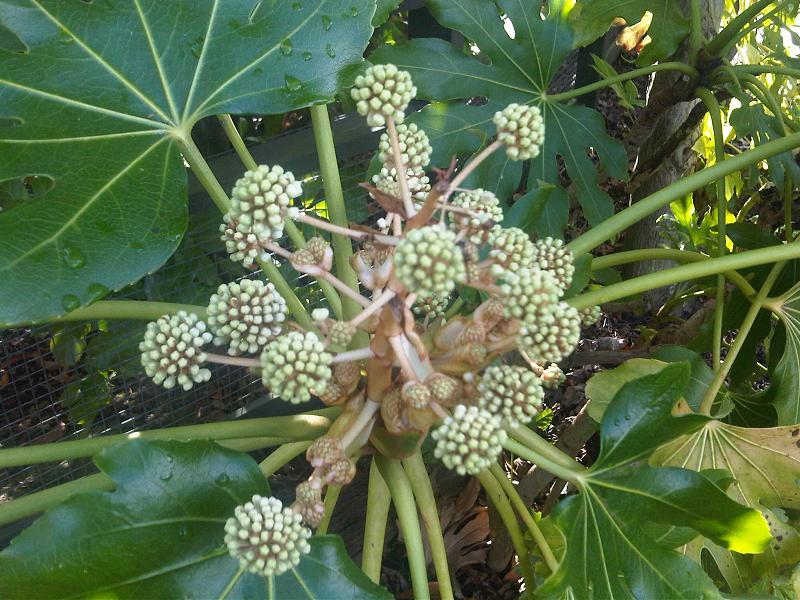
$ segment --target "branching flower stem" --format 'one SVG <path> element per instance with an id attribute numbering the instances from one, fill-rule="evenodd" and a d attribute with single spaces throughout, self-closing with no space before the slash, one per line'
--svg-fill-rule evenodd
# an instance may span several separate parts
<path id="1" fill-rule="evenodd" d="M 370 305 L 370 300 L 366 298 L 356 291 L 351 288 L 344 282 L 330 272 L 314 265 L 294 265 L 297 270 L 329 283 L 340 292 L 344 296 L 362 307 L 366 307 Z"/>
<path id="2" fill-rule="evenodd" d="M 402 158 L 402 154 L 399 145 L 399 140 L 397 130 L 393 118 L 389 116 L 386 119 L 386 125 L 392 149 L 393 156 L 397 179 L 405 212 L 408 218 L 413 217 L 416 213 L 414 205 L 408 186 L 406 167 Z"/>
<path id="3" fill-rule="evenodd" d="M 384 290 L 363 310 L 355 317 L 349 321 L 350 325 L 357 327 L 376 313 L 396 296 L 395 292 L 391 290 Z"/>
<path id="4" fill-rule="evenodd" d="M 358 241 L 373 239 L 385 245 L 397 245 L 400 240 L 394 236 L 378 234 L 374 234 L 363 231 L 359 231 L 335 224 L 312 216 L 302 211 L 298 211 L 292 215 L 295 220 L 334 234 L 351 238 Z"/>
<path id="5" fill-rule="evenodd" d="M 500 485 L 513 506 L 526 525 L 531 535 L 539 548 L 544 561 L 551 573 L 556 571 L 558 567 L 558 562 L 555 557 L 552 550 L 530 511 L 503 470 L 499 465 L 494 464 L 489 469 L 492 474 Z"/>
<path id="6" fill-rule="evenodd" d="M 442 203 L 446 204 L 447 200 L 454 190 L 459 187 L 474 170 L 486 159 L 497 150 L 503 147 L 503 143 L 498 140 L 494 140 L 475 156 L 460 170 L 449 184 L 447 190 L 442 196 Z"/>

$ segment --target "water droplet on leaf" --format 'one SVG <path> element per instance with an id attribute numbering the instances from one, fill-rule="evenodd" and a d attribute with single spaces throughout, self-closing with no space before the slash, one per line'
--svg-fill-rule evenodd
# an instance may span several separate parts
<path id="1" fill-rule="evenodd" d="M 80 304 L 80 300 L 76 295 L 69 294 L 62 297 L 62 306 L 65 311 L 70 312 L 79 308 L 81 303 Z"/>
<path id="2" fill-rule="evenodd" d="M 325 31 L 329 31 L 331 29 L 333 22 L 330 16 L 326 15 L 323 15 L 321 19 L 322 21 L 323 27 Z"/>
<path id="3" fill-rule="evenodd" d="M 327 44 L 326 47 L 326 53 L 329 57 L 334 58 L 335 58 L 336 54 L 331 44 Z"/>
<path id="4" fill-rule="evenodd" d="M 98 299 L 103 297 L 108 294 L 109 290 L 106 286 L 98 283 L 93 283 L 88 286 L 88 292 L 92 300 Z"/>
<path id="5" fill-rule="evenodd" d="M 350 9 L 350 15 L 354 17 L 357 16 L 358 16 L 359 12 L 358 8 L 354 6 L 353 5 Z"/>
<path id="6" fill-rule="evenodd" d="M 214 479 L 216 484 L 221 485 L 227 484 L 230 480 L 229 476 L 225 473 L 223 473 Z"/>
<path id="7" fill-rule="evenodd" d="M 86 261 L 85 257 L 80 250 L 71 246 L 66 246 L 62 252 L 62 255 L 65 261 L 70 268 L 75 269 L 85 266 Z"/>
<path id="8" fill-rule="evenodd" d="M 281 52 L 285 56 L 289 56 L 293 53 L 293 48 L 291 40 L 287 38 L 282 41 L 279 47 Z"/>
<path id="9" fill-rule="evenodd" d="M 291 5 L 294 10 L 298 10 L 302 9 L 302 4 L 299 2 L 295 2 Z"/>
<path id="10" fill-rule="evenodd" d="M 198 37 L 191 43 L 190 48 L 191 52 L 196 58 L 200 58 L 205 41 L 204 37 Z"/>
<path id="11" fill-rule="evenodd" d="M 310 52 L 307 51 L 302 53 L 302 57 L 304 61 L 308 61 L 312 59 L 313 54 Z"/>
<path id="12" fill-rule="evenodd" d="M 286 75 L 285 78 L 286 89 L 292 92 L 298 92 L 302 87 L 302 82 L 298 79 L 289 75 Z"/>

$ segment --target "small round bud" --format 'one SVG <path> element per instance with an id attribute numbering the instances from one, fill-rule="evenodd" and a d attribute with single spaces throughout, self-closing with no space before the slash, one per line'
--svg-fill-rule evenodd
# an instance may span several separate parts
<path id="1" fill-rule="evenodd" d="M 431 401 L 431 392 L 425 384 L 417 382 L 407 382 L 402 389 L 402 398 L 408 407 L 419 410 L 425 409 Z"/>
<path id="2" fill-rule="evenodd" d="M 495 113 L 493 121 L 497 128 L 498 140 L 506 146 L 507 156 L 513 160 L 529 160 L 539 155 L 540 148 L 544 141 L 545 128 L 543 119 L 539 108 L 534 106 L 512 103 L 502 110 Z"/>
<path id="3" fill-rule="evenodd" d="M 404 423 L 403 414 L 403 404 L 400 390 L 397 388 L 391 388 L 383 397 L 381 401 L 380 411 L 383 422 L 388 431 L 392 433 L 400 433 L 407 430 L 408 426 Z"/>
<path id="4" fill-rule="evenodd" d="M 450 301 L 450 296 L 435 296 L 418 295 L 411 310 L 418 316 L 429 319 L 436 319 L 444 316 Z"/>
<path id="5" fill-rule="evenodd" d="M 247 268 L 254 268 L 254 263 L 264 254 L 264 249 L 261 242 L 248 226 L 241 225 L 236 221 L 231 218 L 229 212 L 223 216 L 223 221 L 219 229 L 222 234 L 220 238 L 225 244 L 226 250 L 230 259 L 235 262 L 240 262 Z"/>
<path id="6" fill-rule="evenodd" d="M 329 310 L 325 308 L 317 308 L 312 310 L 311 315 L 312 320 L 317 323 L 320 323 L 325 321 L 329 318 L 330 314 Z"/>
<path id="7" fill-rule="evenodd" d="M 535 252 L 533 243 L 526 232 L 518 228 L 504 228 L 497 226 L 491 232 L 489 238 L 490 249 L 488 256 L 505 269 L 513 272 L 531 265 Z"/>
<path id="8" fill-rule="evenodd" d="M 296 181 L 292 173 L 277 165 L 272 166 L 260 165 L 254 170 L 247 171 L 242 178 L 237 181 L 231 194 L 230 219 L 237 223 L 237 231 L 245 235 L 253 233 L 259 241 L 270 241 L 280 238 L 283 234 L 284 220 L 292 199 L 300 195 L 302 191 L 300 184 Z"/>
<path id="9" fill-rule="evenodd" d="M 356 332 L 357 328 L 353 325 L 346 321 L 336 321 L 331 326 L 329 332 L 329 339 L 332 344 L 345 347 L 349 344 Z"/>
<path id="10" fill-rule="evenodd" d="M 379 64 L 368 67 L 363 75 L 356 77 L 354 86 L 351 90 L 351 96 L 356 102 L 356 108 L 359 114 L 366 117 L 368 125 L 372 127 L 385 126 L 387 118 L 391 117 L 397 125 L 401 124 L 404 119 L 404 113 L 410 101 L 415 97 L 417 90 L 412 82 L 410 74 L 406 71 L 400 70 L 393 64 Z"/>
<path id="11" fill-rule="evenodd" d="M 443 405 L 448 405 L 453 402 L 456 395 L 459 390 L 459 383 L 454 379 L 442 373 L 434 373 L 427 378 L 425 382 L 430 390 L 434 400 Z"/>
<path id="12" fill-rule="evenodd" d="M 409 231 L 396 247 L 394 257 L 394 271 L 397 278 L 409 291 L 428 296 L 446 296 L 455 289 L 456 283 L 464 279 L 465 269 L 462 255 L 455 242 L 455 234 L 439 225 L 430 225 Z"/>
<path id="13" fill-rule="evenodd" d="M 404 124 L 397 126 L 399 147 L 403 163 L 407 168 L 424 169 L 429 163 L 432 150 L 428 137 L 424 131 L 418 128 L 416 124 Z M 390 168 L 396 167 L 390 138 L 388 132 L 384 132 L 380 137 L 379 146 L 379 159 L 384 166 Z"/>
<path id="14" fill-rule="evenodd" d="M 341 486 L 349 484 L 355 476 L 356 472 L 356 466 L 351 460 L 346 457 L 342 457 L 329 465 L 326 474 L 326 480 L 331 485 Z"/>
<path id="15" fill-rule="evenodd" d="M 315 236 L 308 241 L 305 247 L 293 253 L 291 257 L 291 262 L 297 265 L 309 265 L 318 266 L 324 270 L 330 270 L 333 257 L 333 253 L 329 243 L 319 236 Z"/>
<path id="16" fill-rule="evenodd" d="M 541 381 L 544 388 L 552 390 L 557 388 L 566 380 L 566 376 L 557 364 L 553 363 L 548 366 L 542 373 L 540 376 Z"/>
<path id="17" fill-rule="evenodd" d="M 507 318 L 515 318 L 527 323 L 536 321 L 542 311 L 557 303 L 562 291 L 552 273 L 536 268 L 523 268 L 515 272 L 505 271 L 503 275 L 504 280 L 500 287 L 502 300 L 505 306 Z"/>
<path id="18" fill-rule="evenodd" d="M 260 351 L 268 341 L 280 333 L 287 311 L 285 300 L 278 294 L 273 284 L 257 280 L 244 279 L 236 283 L 220 285 L 216 293 L 211 296 L 208 307 L 208 325 L 214 336 L 214 343 L 218 345 L 228 344 L 228 354 L 234 356 L 244 353 L 255 353 Z"/>
<path id="19" fill-rule="evenodd" d="M 335 437 L 326 435 L 316 439 L 306 451 L 306 460 L 315 468 L 331 464 L 343 456 L 343 450 L 341 440 Z"/>
<path id="20" fill-rule="evenodd" d="M 600 318 L 602 314 L 602 310 L 600 306 L 592 306 L 586 308 L 579 311 L 581 318 L 581 324 L 585 327 L 589 327 L 596 324 Z"/>
<path id="21" fill-rule="evenodd" d="M 539 268 L 553 273 L 558 283 L 562 290 L 568 289 L 572 282 L 574 271 L 575 271 L 573 254 L 569 249 L 565 247 L 563 240 L 546 237 L 535 242 L 533 246 L 535 250 L 532 260 Z"/>
<path id="22" fill-rule="evenodd" d="M 498 365 L 487 368 L 478 386 L 479 396 L 479 406 L 496 415 L 500 416 L 505 424 L 512 427 L 528 423 L 541 409 L 544 397 L 544 392 L 538 376 L 530 370 L 520 366 Z"/>
<path id="23" fill-rule="evenodd" d="M 466 192 L 461 192 L 455 195 L 452 204 L 457 207 L 467 210 L 470 214 L 455 212 L 450 213 L 453 228 L 457 231 L 465 228 L 470 234 L 470 238 L 477 243 L 481 241 L 484 233 L 490 229 L 492 223 L 500 223 L 503 219 L 504 214 L 499 200 L 494 193 L 479 188 Z"/>
<path id="24" fill-rule="evenodd" d="M 332 376 L 330 365 L 332 358 L 314 333 L 292 331 L 276 338 L 267 345 L 260 358 L 262 366 L 262 379 L 264 384 L 272 393 L 293 404 L 297 404 L 310 401 L 312 394 L 320 394 L 324 392 Z"/>
<path id="25" fill-rule="evenodd" d="M 291 507 L 301 515 L 302 519 L 310 526 L 315 527 L 320 524 L 324 516 L 325 511 L 320 488 L 311 484 L 309 481 L 303 481 L 296 487 L 295 504 Z"/>
<path id="26" fill-rule="evenodd" d="M 447 417 L 431 435 L 437 443 L 433 454 L 448 468 L 455 471 L 460 475 L 476 475 L 493 464 L 502 450 L 502 445 L 508 435 L 502 428 L 500 418 L 481 408 L 473 406 L 456 405 L 452 416 Z"/>
<path id="27" fill-rule="evenodd" d="M 419 203 L 425 200 L 431 188 L 429 179 L 423 170 L 418 168 L 409 167 L 406 171 L 406 179 L 408 188 L 411 198 L 415 200 Z M 377 174 L 373 175 L 372 180 L 376 188 L 383 193 L 399 198 L 401 197 L 401 193 L 396 169 L 383 166 Z"/>
<path id="28" fill-rule="evenodd" d="M 200 320 L 196 314 L 190 314 L 184 311 L 179 311 L 173 316 L 166 315 L 153 322 L 148 323 L 143 340 L 138 346 L 141 353 L 141 363 L 146 373 L 157 384 L 163 385 L 168 390 L 177 384 L 185 390 L 191 389 L 195 383 L 209 381 L 211 374 L 210 370 L 202 367 L 208 355 L 201 348 L 213 339 L 212 334 L 206 330 L 206 324 Z"/>
<path id="29" fill-rule="evenodd" d="M 224 541 L 231 556 L 239 561 L 241 567 L 252 573 L 267 577 L 281 574 L 294 567 L 299 563 L 302 555 L 310 551 L 308 540 L 312 534 L 311 530 L 304 526 L 301 515 L 290 507 L 284 507 L 279 499 L 272 497 L 266 498 L 255 494 L 250 501 L 235 508 L 234 515 L 226 521 Z"/>
<path id="30" fill-rule="evenodd" d="M 580 316 L 577 310 L 564 302 L 559 302 L 546 306 L 540 307 L 535 317 L 525 322 L 520 330 L 518 339 L 520 348 L 525 351 L 531 359 L 540 364 L 557 363 L 573 352 L 580 339 Z"/>

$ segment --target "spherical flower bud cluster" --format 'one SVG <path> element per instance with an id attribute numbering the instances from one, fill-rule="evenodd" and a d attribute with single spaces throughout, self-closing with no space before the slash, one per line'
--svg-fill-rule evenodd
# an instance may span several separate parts
<path id="1" fill-rule="evenodd" d="M 277 165 L 272 166 L 260 165 L 254 170 L 247 171 L 235 184 L 231 197 L 230 218 L 237 222 L 237 231 L 244 234 L 253 233 L 261 242 L 279 239 L 283 234 L 285 214 L 290 205 L 292 198 L 298 197 L 303 192 L 300 183 L 296 181 L 292 173 Z"/>
<path id="2" fill-rule="evenodd" d="M 282 335 L 269 342 L 260 358 L 263 384 L 272 391 L 272 393 L 293 404 L 297 404 L 309 401 L 312 395 L 323 393 L 332 375 L 330 366 L 332 358 L 318 338 L 314 333 L 293 331 Z"/>
<path id="3" fill-rule="evenodd" d="M 586 308 L 579 311 L 581 318 L 581 322 L 584 327 L 588 327 L 596 324 L 600 318 L 602 313 L 602 310 L 600 306 L 592 306 Z"/>
<path id="4" fill-rule="evenodd" d="M 342 486 L 349 484 L 355 476 L 356 472 L 356 466 L 348 457 L 342 457 L 330 465 L 325 473 L 327 482 L 331 485 Z"/>
<path id="5" fill-rule="evenodd" d="M 396 247 L 394 257 L 394 272 L 396 277 L 410 292 L 430 296 L 445 296 L 454 290 L 456 283 L 463 280 L 465 275 L 465 268 L 462 255 L 455 242 L 455 234 L 439 225 L 430 225 L 409 231 Z"/>
<path id="6" fill-rule="evenodd" d="M 479 243 L 482 231 L 487 229 L 493 223 L 500 223 L 503 219 L 504 214 L 499 200 L 494 193 L 479 188 L 474 190 L 459 193 L 454 196 L 452 204 L 456 207 L 467 210 L 471 214 L 465 214 L 457 212 L 450 212 L 453 225 L 456 230 L 465 229 L 476 234 L 473 239 Z"/>
<path id="7" fill-rule="evenodd" d="M 566 380 L 566 376 L 562 370 L 557 364 L 553 363 L 543 370 L 540 376 L 541 381 L 544 388 L 552 390 L 557 388 Z"/>
<path id="8" fill-rule="evenodd" d="M 401 393 L 402 398 L 408 407 L 418 410 L 422 410 L 426 408 L 430 402 L 432 397 L 431 392 L 427 386 L 423 383 L 417 382 L 407 382 L 403 387 Z"/>
<path id="9" fill-rule="evenodd" d="M 563 240 L 547 237 L 537 241 L 533 245 L 535 251 L 532 259 L 534 263 L 544 270 L 548 270 L 554 274 L 558 283 L 562 290 L 568 289 L 572 282 L 574 271 L 575 271 L 573 254 L 569 249 L 565 247 Z"/>
<path id="10" fill-rule="evenodd" d="M 209 381 L 211 374 L 210 370 L 202 367 L 208 355 L 201 348 L 213 339 L 212 334 L 206 330 L 206 324 L 200 320 L 196 314 L 190 314 L 184 311 L 180 311 L 174 315 L 160 317 L 157 321 L 148 323 L 143 340 L 138 346 L 141 353 L 141 362 L 147 375 L 156 383 L 170 390 L 177 384 L 185 390 L 191 389 L 195 383 Z"/>
<path id="11" fill-rule="evenodd" d="M 429 164 L 432 150 L 428 137 L 424 131 L 418 128 L 416 124 L 403 125 L 397 126 L 398 143 L 403 164 L 408 168 L 423 169 Z M 379 147 L 379 159 L 384 166 L 390 168 L 396 167 L 390 137 L 386 131 L 380 136 Z"/>
<path id="12" fill-rule="evenodd" d="M 303 525 L 301 515 L 290 507 L 284 507 L 278 498 L 254 495 L 250 501 L 235 508 L 233 517 L 228 519 L 225 525 L 224 541 L 231 556 L 239 561 L 241 567 L 252 573 L 265 577 L 282 574 L 299 563 L 302 555 L 310 551 L 308 540 L 312 534 L 311 530 Z"/>
<path id="13" fill-rule="evenodd" d="M 318 526 L 323 519 L 325 510 L 320 487 L 314 485 L 309 481 L 302 481 L 296 488 L 295 502 L 292 508 L 301 515 L 303 521 L 314 527 Z"/>
<path id="14" fill-rule="evenodd" d="M 535 373 L 524 367 L 508 365 L 498 365 L 487 368 L 478 386 L 479 396 L 479 406 L 496 415 L 500 416 L 505 424 L 512 427 L 527 423 L 541 410 L 544 397 L 544 393 L 540 379 Z"/>
<path id="15" fill-rule="evenodd" d="M 228 353 L 233 356 L 245 353 L 258 353 L 268 341 L 280 333 L 287 311 L 285 300 L 278 294 L 273 284 L 257 280 L 244 279 L 236 283 L 220 285 L 216 293 L 211 296 L 208 308 L 208 325 L 214 336 L 214 343 L 218 345 L 229 344 Z"/>
<path id="16" fill-rule="evenodd" d="M 545 131 L 543 118 L 538 107 L 513 103 L 495 114 L 493 120 L 498 132 L 498 140 L 506 146 L 506 154 L 513 160 L 526 160 L 534 158 L 539 154 L 541 145 L 543 144 Z"/>
<path id="17" fill-rule="evenodd" d="M 450 299 L 449 295 L 440 296 L 434 295 L 430 296 L 424 295 L 419 295 L 415 301 L 412 309 L 415 314 L 424 318 L 431 319 L 439 318 L 445 315 Z"/>
<path id="18" fill-rule="evenodd" d="M 366 117 L 368 125 L 375 127 L 385 126 L 387 118 L 391 117 L 396 124 L 402 124 L 405 115 L 405 111 L 410 101 L 415 97 L 417 90 L 412 82 L 410 74 L 406 71 L 400 70 L 393 64 L 378 64 L 368 68 L 363 75 L 356 77 L 354 86 L 351 90 L 351 96 L 356 102 L 356 108 L 359 114 Z"/>
<path id="19" fill-rule="evenodd" d="M 580 329 L 581 319 L 578 310 L 562 301 L 546 306 L 542 306 L 535 317 L 523 323 L 519 333 L 519 347 L 526 352 L 531 359 L 540 364 L 557 363 L 573 352 L 580 339 Z"/>
<path id="20" fill-rule="evenodd" d="M 344 451 L 340 438 L 325 435 L 316 439 L 306 451 L 306 458 L 310 465 L 315 468 L 322 467 L 333 463 L 343 456 Z"/>
<path id="21" fill-rule="evenodd" d="M 432 434 L 436 443 L 434 455 L 441 460 L 445 466 L 461 475 L 475 475 L 492 465 L 502 450 L 502 445 L 507 435 L 501 424 L 501 419 L 484 409 L 473 406 L 457 405 L 454 410 L 452 416 L 447 417 Z"/>
<path id="22" fill-rule="evenodd" d="M 249 227 L 241 226 L 242 232 L 237 222 L 231 219 L 230 214 L 223 215 L 223 221 L 219 229 L 222 234 L 220 239 L 225 243 L 226 250 L 230 259 L 235 262 L 241 262 L 246 268 L 252 268 L 254 263 L 264 254 L 264 249 L 256 234 L 251 231 Z"/>
<path id="23" fill-rule="evenodd" d="M 513 272 L 507 271 L 503 273 L 504 281 L 500 284 L 501 298 L 504 304 L 507 318 L 515 318 L 525 322 L 534 322 L 550 307 L 557 303 L 561 294 L 561 290 L 553 274 L 548 271 L 535 268 L 523 268 Z"/>
<path id="24" fill-rule="evenodd" d="M 509 228 L 498 227 L 493 228 L 489 237 L 490 248 L 488 256 L 504 268 L 513 272 L 531 264 L 535 253 L 533 243 L 527 233 L 521 229 L 513 227 Z"/>
<path id="25" fill-rule="evenodd" d="M 410 196 L 416 201 L 423 202 L 431 188 L 429 179 L 422 169 L 410 167 L 406 171 L 406 179 Z M 379 173 L 373 176 L 372 180 L 378 190 L 386 194 L 399 198 L 401 194 L 396 168 L 382 167 Z"/>
<path id="26" fill-rule="evenodd" d="M 425 381 L 432 394 L 434 400 L 445 406 L 451 404 L 459 390 L 459 383 L 454 379 L 442 373 L 432 373 Z"/>
<path id="27" fill-rule="evenodd" d="M 316 235 L 306 243 L 305 247 L 293 253 L 292 258 L 292 262 L 298 265 L 314 265 L 319 266 L 325 270 L 330 270 L 333 259 L 333 252 L 327 240 Z"/>
<path id="28" fill-rule="evenodd" d="M 331 343 L 338 346 L 347 347 L 358 329 L 355 326 L 346 321 L 335 321 L 330 327 L 328 334 Z"/>

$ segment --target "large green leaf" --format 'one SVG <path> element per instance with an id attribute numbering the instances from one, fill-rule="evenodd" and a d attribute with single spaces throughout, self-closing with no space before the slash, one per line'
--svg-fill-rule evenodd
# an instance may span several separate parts
<path id="1" fill-rule="evenodd" d="M 774 388 L 773 392 L 773 400 L 778 416 L 778 424 L 785 425 L 794 425 L 800 423 L 800 283 L 784 295 L 778 314 L 785 329 L 785 344 L 782 356 L 775 366 L 771 373 Z"/>
<path id="2" fill-rule="evenodd" d="M 559 186 L 558 157 L 562 157 L 570 177 L 576 185 L 578 199 L 589 222 L 595 224 L 612 215 L 613 207 L 610 197 L 598 187 L 598 170 L 586 152 L 591 148 L 597 153 L 600 167 L 613 177 L 624 179 L 627 175 L 627 160 L 621 144 L 608 136 L 602 116 L 592 109 L 550 101 L 546 95 L 555 74 L 572 47 L 572 34 L 568 25 L 556 20 L 542 21 L 533 5 L 516 0 L 498 0 L 497 4 L 486 0 L 428 0 L 428 7 L 441 24 L 460 32 L 479 47 L 485 62 L 462 52 L 451 44 L 439 39 L 416 39 L 403 45 L 380 48 L 369 58 L 374 62 L 392 62 L 411 73 L 421 98 L 448 103 L 444 109 L 440 103 L 410 118 L 424 128 L 433 120 L 439 125 L 431 140 L 435 149 L 433 160 L 439 167 L 448 164 L 452 155 L 470 153 L 480 148 L 484 140 L 495 133 L 492 118 L 496 111 L 512 102 L 534 104 L 541 108 L 545 121 L 545 140 L 539 157 L 533 160 L 530 173 L 531 188 L 539 180 Z M 505 31 L 501 12 L 513 23 L 515 31 L 513 40 Z M 493 172 L 489 170 L 479 185 L 491 188 Z M 487 102 L 464 105 L 463 100 L 481 96 Z M 438 139 L 450 139 L 451 143 L 437 145 Z"/>
<path id="3" fill-rule="evenodd" d="M 567 549 L 559 568 L 539 591 L 547 598 L 685 598 L 716 594 L 713 584 L 697 563 L 656 543 L 644 529 L 649 522 L 692 528 L 723 546 L 746 552 L 760 552 L 769 540 L 769 529 L 761 514 L 734 502 L 714 482 L 697 472 L 679 468 L 656 468 L 642 463 L 657 446 L 681 434 L 696 430 L 708 420 L 704 417 L 692 416 L 672 417 L 672 410 L 688 385 L 691 373 L 687 363 L 666 365 L 656 373 L 624 384 L 607 409 L 601 425 L 601 452 L 597 461 L 579 482 L 580 494 L 561 503 L 554 513 L 554 522 L 566 533 Z"/>
<path id="4" fill-rule="evenodd" d="M 134 440 L 108 449 L 95 459 L 96 464 L 118 484 L 115 491 L 77 494 L 46 513 L 0 554 L 0 598 L 79 598 L 88 597 L 141 598 L 267 598 L 275 600 L 329 598 L 384 600 L 390 597 L 386 591 L 372 583 L 348 558 L 340 539 L 332 535 L 312 539 L 312 550 L 296 568 L 280 576 L 266 579 L 241 570 L 237 561 L 230 557 L 223 542 L 224 524 L 236 505 L 246 502 L 255 494 L 269 494 L 269 487 L 253 458 L 206 441 L 179 442 Z"/>
<path id="5" fill-rule="evenodd" d="M 0 182 L 37 174 L 51 178 L 53 187 L 39 198 L 17 204 L 0 214 L 0 325 L 49 318 L 88 303 L 135 280 L 160 266 L 176 248 L 186 226 L 186 177 L 179 150 L 201 117 L 222 113 L 279 113 L 330 99 L 359 62 L 372 30 L 370 23 L 376 0 L 289 2 L 241 0 L 107 0 L 92 2 L 53 0 L 0 0 L 0 21 L 26 45 L 27 53 L 0 48 L 0 138 Z"/>
<path id="6" fill-rule="evenodd" d="M 624 18 L 629 26 L 638 23 L 647 12 L 651 12 L 653 16 L 648 32 L 653 41 L 643 49 L 638 61 L 641 64 L 650 64 L 672 55 L 689 32 L 689 19 L 684 15 L 679 2 L 672 0 L 662 0 L 655 2 L 648 0 L 578 0 L 570 15 L 570 22 L 576 33 L 576 45 L 587 45 L 606 33 L 615 18 Z"/>

